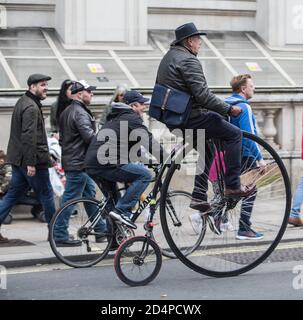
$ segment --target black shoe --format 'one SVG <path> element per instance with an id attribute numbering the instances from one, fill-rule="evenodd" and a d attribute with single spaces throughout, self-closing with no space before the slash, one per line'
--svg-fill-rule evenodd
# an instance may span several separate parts
<path id="1" fill-rule="evenodd" d="M 110 247 L 109 251 L 114 251 L 118 249 L 120 245 L 117 243 L 115 239 L 114 239 Z"/>
<path id="2" fill-rule="evenodd" d="M 69 240 L 74 240 L 75 238 L 73 235 L 69 234 Z M 50 242 L 50 235 L 48 232 L 47 242 Z"/>
<path id="3" fill-rule="evenodd" d="M 96 243 L 106 243 L 108 241 L 107 236 L 95 236 L 95 239 Z"/>
<path id="4" fill-rule="evenodd" d="M 61 240 L 55 241 L 56 246 L 59 247 L 78 247 L 82 245 L 82 241 L 78 240 L 73 240 L 70 239 L 66 240 Z"/>

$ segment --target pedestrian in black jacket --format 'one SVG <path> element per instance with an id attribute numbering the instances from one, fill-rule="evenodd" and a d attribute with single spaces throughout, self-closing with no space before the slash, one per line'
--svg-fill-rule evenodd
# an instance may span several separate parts
<path id="1" fill-rule="evenodd" d="M 93 91 L 97 87 L 91 86 L 82 80 L 72 84 L 71 90 L 73 102 L 61 114 L 59 121 L 59 129 L 60 143 L 62 147 L 62 165 L 66 175 L 66 184 L 64 193 L 62 197 L 62 204 L 70 200 L 80 197 L 95 197 L 96 193 L 96 189 L 94 181 L 84 172 L 84 160 L 88 147 L 96 132 L 94 116 L 89 109 L 93 95 Z M 65 210 L 65 214 L 58 218 L 54 227 L 54 237 L 57 247 L 81 246 L 82 242 L 80 240 L 69 237 L 68 231 L 69 221 L 72 211 Z M 106 222 L 101 219 L 94 230 L 97 233 L 104 233 L 107 229 Z M 88 207 L 86 212 L 89 217 L 95 216 L 95 211 L 93 207 Z M 102 237 L 95 236 L 96 243 L 102 241 Z"/>
<path id="2" fill-rule="evenodd" d="M 182 129 L 205 129 L 205 139 L 216 138 L 222 140 L 226 146 L 225 159 L 226 168 L 225 183 L 226 187 L 225 192 L 226 195 L 241 196 L 246 196 L 252 192 L 252 188 L 245 187 L 240 185 L 241 153 L 241 141 L 242 135 L 240 129 L 227 122 L 223 117 L 228 115 L 237 116 L 241 113 L 241 108 L 229 105 L 215 96 L 208 87 L 201 64 L 197 56 L 202 43 L 201 35 L 206 35 L 202 32 L 199 32 L 193 23 L 188 23 L 177 28 L 175 32 L 176 36 L 176 40 L 172 43 L 170 49 L 163 58 L 159 66 L 157 77 L 157 83 L 164 85 L 189 93 L 192 97 L 193 102 L 190 117 L 187 123 L 183 124 Z M 210 208 L 207 198 L 208 175 L 212 159 L 208 156 L 206 156 L 205 170 L 203 174 L 196 176 L 191 208 L 204 212 L 208 211 Z M 206 144 L 206 155 L 211 153 Z"/>
<path id="3" fill-rule="evenodd" d="M 9 189 L 6 195 L 0 202 L 0 227 L 12 208 L 30 187 L 35 191 L 43 207 L 45 215 L 46 222 L 49 223 L 55 211 L 52 186 L 50 182 L 48 169 L 50 165 L 50 160 L 41 102 L 46 98 L 48 89 L 48 81 L 52 79 L 47 76 L 39 74 L 34 74 L 29 77 L 27 82 L 29 89 L 18 101 L 14 109 L 11 122 L 11 129 L 6 161 L 12 165 L 12 177 Z M 0 235 L 0 242 L 8 240 Z"/>

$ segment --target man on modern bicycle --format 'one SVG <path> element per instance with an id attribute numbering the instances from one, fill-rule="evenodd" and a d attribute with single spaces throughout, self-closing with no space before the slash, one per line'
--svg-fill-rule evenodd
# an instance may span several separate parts
<path id="1" fill-rule="evenodd" d="M 197 56 L 202 43 L 200 36 L 204 34 L 198 31 L 196 27 L 193 23 L 188 23 L 177 28 L 175 32 L 176 36 L 176 40 L 171 44 L 171 48 L 163 58 L 160 64 L 157 74 L 157 83 L 167 86 L 189 93 L 192 97 L 193 102 L 192 109 L 189 120 L 183 124 L 181 129 L 205 129 L 206 139 L 214 138 L 222 140 L 224 143 L 226 152 L 225 155 L 226 171 L 225 180 L 225 196 L 246 197 L 253 191 L 253 186 L 243 186 L 240 184 L 241 154 L 241 143 L 242 137 L 241 130 L 228 122 L 223 118 L 229 115 L 234 116 L 238 116 L 242 111 L 240 107 L 235 106 L 231 106 L 218 98 L 209 90 L 200 61 Z M 204 212 L 210 210 L 210 205 L 207 200 L 208 176 L 211 161 L 210 157 L 206 157 L 205 169 L 204 173 L 196 176 L 195 181 L 195 186 L 192 194 L 193 200 L 191 204 L 191 208 Z M 211 153 L 206 144 L 206 155 Z"/>
<path id="2" fill-rule="evenodd" d="M 144 146 L 150 151 L 155 150 L 162 150 L 162 148 L 143 123 L 142 117 L 145 109 L 145 104 L 149 99 L 145 98 L 138 92 L 133 90 L 126 92 L 122 103 L 113 104 L 111 113 L 107 116 L 107 120 L 96 137 L 94 137 L 88 149 L 85 161 L 86 172 L 94 179 L 102 178 L 111 183 L 112 190 L 115 190 L 117 181 L 129 184 L 125 193 L 117 202 L 115 208 L 108 213 L 113 219 L 118 220 L 133 228 L 137 228 L 130 218 L 132 214 L 131 209 L 135 206 L 144 190 L 146 189 L 152 178 L 149 170 L 140 163 L 132 161 L 134 154 L 140 153 L 140 145 Z M 161 157 L 162 151 L 157 158 L 161 161 Z"/>

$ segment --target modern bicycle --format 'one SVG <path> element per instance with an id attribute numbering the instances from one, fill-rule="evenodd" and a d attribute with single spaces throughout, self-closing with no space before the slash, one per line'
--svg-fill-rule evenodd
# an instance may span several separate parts
<path id="1" fill-rule="evenodd" d="M 50 226 L 50 243 L 52 250 L 57 258 L 62 262 L 73 267 L 89 267 L 98 263 L 107 256 L 111 249 L 117 249 L 122 242 L 131 237 L 135 236 L 134 230 L 112 219 L 108 214 L 115 205 L 114 195 L 111 191 L 107 181 L 103 179 L 95 181 L 101 193 L 100 200 L 89 198 L 80 198 L 72 200 L 66 203 L 57 211 L 52 220 Z M 198 247 L 202 240 L 204 235 L 204 228 L 198 233 L 194 232 L 188 219 L 184 212 L 184 208 L 188 208 L 191 201 L 191 194 L 185 191 L 169 190 L 167 193 L 166 203 L 169 223 L 170 227 L 173 231 L 175 239 L 180 239 L 179 243 L 184 247 L 180 249 L 185 256 L 191 253 Z M 170 165 L 168 160 L 166 164 L 160 165 L 150 165 L 155 175 L 151 183 L 154 183 L 151 191 L 143 202 L 141 202 L 131 218 L 133 222 L 141 221 L 141 226 L 145 225 L 149 217 L 143 222 L 142 212 L 149 207 L 150 215 L 154 216 L 154 221 L 155 225 L 159 225 L 160 191 L 162 187 L 162 182 Z M 78 214 L 73 214 L 69 220 L 69 233 L 72 238 L 76 240 L 80 240 L 80 245 L 76 247 L 61 247 L 56 244 L 54 234 L 54 228 L 58 221 L 65 220 L 61 218 L 71 212 L 75 212 Z M 175 259 L 175 255 L 171 250 L 166 241 L 161 228 L 154 228 L 153 235 L 153 239 L 160 245 L 162 254 L 167 257 Z M 97 227 L 100 219 L 105 219 L 109 228 L 107 233 L 99 232 Z M 170 157 L 174 158 L 182 146 L 178 145 L 172 151 Z M 109 193 L 107 199 L 102 195 L 105 192 Z M 88 218 L 87 211 L 94 212 Z M 191 231 L 190 236 L 188 236 L 190 229 Z M 150 204 L 155 201 L 155 205 Z"/>

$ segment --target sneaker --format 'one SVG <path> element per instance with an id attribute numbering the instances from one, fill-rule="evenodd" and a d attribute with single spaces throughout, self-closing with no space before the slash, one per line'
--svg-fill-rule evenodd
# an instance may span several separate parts
<path id="1" fill-rule="evenodd" d="M 8 238 L 3 237 L 0 232 L 0 244 L 3 243 L 8 243 L 9 242 Z"/>
<path id="2" fill-rule="evenodd" d="M 202 225 L 202 221 L 201 214 L 198 212 L 196 212 L 190 215 L 189 216 L 189 220 L 193 229 L 196 234 L 200 234 Z"/>
<path id="3" fill-rule="evenodd" d="M 129 217 L 122 213 L 121 214 L 114 211 L 111 211 L 109 214 L 109 216 L 113 218 L 115 220 L 117 220 L 126 225 L 134 229 L 137 229 L 137 226 L 131 221 L 130 217 Z"/>
<path id="4" fill-rule="evenodd" d="M 243 231 L 238 231 L 238 235 L 237 233 L 236 239 L 241 240 L 260 240 L 264 238 L 264 235 L 261 233 L 255 232 L 254 230 L 250 229 L 251 230 Z"/>
<path id="5" fill-rule="evenodd" d="M 226 223 L 220 223 L 220 230 L 221 232 L 234 231 L 235 229 L 231 222 L 227 221 Z"/>

